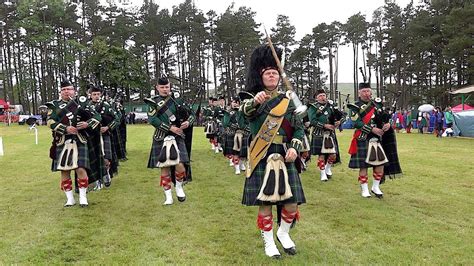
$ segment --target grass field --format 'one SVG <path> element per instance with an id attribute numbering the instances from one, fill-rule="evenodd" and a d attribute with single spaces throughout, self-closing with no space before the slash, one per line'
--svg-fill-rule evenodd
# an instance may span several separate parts
<path id="1" fill-rule="evenodd" d="M 299 253 L 293 257 L 286 256 L 280 261 L 273 261 L 264 255 L 263 244 L 256 226 L 256 208 L 241 206 L 244 175 L 236 176 L 223 156 L 212 153 L 201 128 L 195 128 L 192 159 L 194 181 L 185 187 L 187 201 L 169 206 L 161 206 L 165 196 L 159 186 L 159 172 L 146 168 L 151 143 L 152 127 L 148 125 L 129 126 L 128 161 L 124 162 L 110 189 L 89 193 L 89 208 L 62 208 L 66 198 L 59 188 L 59 173 L 50 173 L 49 147 L 52 133 L 44 126 L 39 128 L 39 145 L 34 145 L 34 133 L 25 126 L 7 127 L 0 123 L 0 135 L 3 139 L 5 154 L 0 160 L 0 264 L 57 264 L 70 263 L 93 264 L 293 264 L 472 264 L 474 260 L 474 139 L 449 138 L 437 139 L 432 135 L 398 134 L 399 149 L 404 175 L 383 185 L 384 199 L 363 199 L 360 195 L 356 172 L 347 168 L 348 158 L 347 151 L 352 131 L 345 131 L 338 136 L 344 163 L 333 168 L 334 177 L 330 182 L 321 183 L 313 161 L 310 170 L 301 175 L 308 204 L 301 206 L 301 221 L 291 233 Z"/>

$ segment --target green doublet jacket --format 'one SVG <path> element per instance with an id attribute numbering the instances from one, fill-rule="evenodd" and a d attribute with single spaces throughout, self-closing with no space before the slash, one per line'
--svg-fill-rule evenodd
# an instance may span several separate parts
<path id="1" fill-rule="evenodd" d="M 237 108 L 229 111 L 224 111 L 223 123 L 223 127 L 225 128 L 229 128 L 233 131 L 239 129 L 238 119 L 237 118 L 238 110 Z"/>
<path id="2" fill-rule="evenodd" d="M 114 130 L 120 123 L 120 121 L 121 115 L 106 101 L 101 101 L 97 103 L 92 103 L 96 111 L 100 114 L 102 118 L 101 125 L 104 126 L 108 126 L 110 131 Z"/>
<path id="3" fill-rule="evenodd" d="M 381 116 L 383 112 L 383 103 L 378 97 L 376 100 L 372 100 L 368 102 L 358 101 L 353 104 L 347 104 L 350 111 L 350 116 L 355 129 L 360 130 L 364 133 L 368 135 L 371 133 L 372 128 L 376 126 L 377 120 L 381 120 Z M 368 123 L 366 124 L 362 121 L 365 116 L 372 108 L 375 108 L 374 114 Z"/>
<path id="4" fill-rule="evenodd" d="M 162 139 L 166 136 L 171 134 L 170 129 L 172 125 L 177 125 L 178 121 L 177 120 L 181 118 L 178 114 L 178 108 L 177 104 L 181 105 L 181 107 L 187 110 L 190 115 L 187 120 L 191 126 L 194 122 L 195 118 L 190 109 L 184 105 L 182 100 L 180 98 L 176 99 L 171 99 L 171 96 L 164 97 L 159 95 L 149 98 L 145 99 L 145 102 L 148 106 L 148 121 L 151 125 L 155 127 L 155 135 L 154 135 L 157 140 Z"/>
<path id="5" fill-rule="evenodd" d="M 205 119 L 206 120 L 212 120 L 213 113 L 212 108 L 214 107 L 210 106 L 208 106 L 203 108 L 203 112 L 202 112 Z"/>
<path id="6" fill-rule="evenodd" d="M 66 130 L 67 126 L 71 126 L 74 120 L 77 119 L 77 115 L 72 113 L 67 109 L 69 104 L 71 104 L 70 101 L 63 101 L 62 99 L 58 99 L 45 104 L 48 108 L 48 117 L 47 124 L 49 128 L 51 128 L 55 136 L 57 143 L 60 139 L 64 140 L 63 136 L 67 135 Z M 91 117 L 86 121 L 84 121 L 88 123 L 88 128 L 95 129 L 100 125 L 101 118 L 100 114 L 96 112 L 94 108 L 86 98 L 82 95 L 79 102 L 80 106 L 78 108 L 82 109 L 90 113 Z M 81 140 L 82 143 L 85 140 Z"/>
<path id="7" fill-rule="evenodd" d="M 214 121 L 222 121 L 224 117 L 224 114 L 225 112 L 223 108 L 219 106 L 215 106 L 217 107 L 214 107 L 213 112 L 213 117 Z"/>
<path id="8" fill-rule="evenodd" d="M 335 111 L 333 106 L 329 103 L 322 104 L 322 103 L 317 102 L 315 103 L 310 104 L 308 111 L 308 118 L 311 126 L 315 127 L 315 129 L 318 129 L 323 130 L 325 124 L 331 124 L 329 117 L 331 117 L 335 115 Z"/>
<path id="9" fill-rule="evenodd" d="M 238 128 L 241 130 L 243 130 L 248 134 L 250 130 L 249 125 L 249 123 L 245 115 L 241 109 L 240 107 L 236 114 L 237 124 L 238 122 Z"/>
<path id="10" fill-rule="evenodd" d="M 247 118 L 249 122 L 250 133 L 254 139 L 271 110 L 267 104 L 278 97 L 283 97 L 285 93 L 279 93 L 278 95 L 274 96 L 260 105 L 254 106 L 254 99 L 249 99 L 245 100 L 241 106 L 241 110 Z M 286 138 L 286 143 L 288 143 L 290 148 L 294 148 L 299 153 L 302 149 L 302 143 L 304 135 L 304 128 L 302 120 L 299 116 L 294 113 L 295 109 L 294 102 L 290 100 L 287 110 L 284 117 L 289 123 L 293 130 L 292 134 L 292 138 L 293 139 L 289 140 L 287 134 L 283 128 L 283 126 L 280 127 L 277 134 Z"/>

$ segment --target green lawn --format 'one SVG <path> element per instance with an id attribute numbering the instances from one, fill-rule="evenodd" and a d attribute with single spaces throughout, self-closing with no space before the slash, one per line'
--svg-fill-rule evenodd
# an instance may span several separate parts
<path id="1" fill-rule="evenodd" d="M 129 160 L 121 164 L 120 173 L 114 180 L 111 189 L 89 193 L 89 208 L 62 208 L 66 198 L 59 188 L 59 173 L 50 172 L 49 147 L 52 133 L 44 126 L 39 128 L 39 145 L 34 145 L 34 133 L 25 126 L 7 127 L 0 123 L 0 135 L 3 139 L 5 154 L 0 160 L 0 264 L 61 264 L 71 262 L 89 264 L 266 264 L 275 263 L 264 255 L 263 244 L 256 226 L 256 208 L 240 205 L 244 176 L 236 176 L 224 156 L 212 153 L 201 128 L 195 128 L 192 158 L 194 181 L 185 187 L 188 199 L 183 203 L 176 202 L 171 206 L 161 206 L 164 196 L 159 184 L 159 171 L 146 168 L 151 143 L 152 127 L 148 125 L 129 126 L 128 156 Z M 344 163 L 335 167 L 333 181 L 321 183 L 313 161 L 310 170 L 301 175 L 308 204 L 301 206 L 301 221 L 291 233 L 299 253 L 293 257 L 285 256 L 278 264 L 470 264 L 474 263 L 474 155 L 474 139 L 449 138 L 437 139 L 432 135 L 398 134 L 399 150 L 404 174 L 402 178 L 388 181 L 381 187 L 385 194 L 384 199 L 363 199 L 360 195 L 356 172 L 347 168 L 348 158 L 347 151 L 352 131 L 345 131 L 338 136 Z"/>

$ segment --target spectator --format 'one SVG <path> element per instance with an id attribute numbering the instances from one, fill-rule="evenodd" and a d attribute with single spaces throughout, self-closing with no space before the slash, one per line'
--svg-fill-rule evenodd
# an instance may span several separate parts
<path id="1" fill-rule="evenodd" d="M 430 120 L 430 114 L 427 112 L 423 112 L 420 126 L 422 129 L 422 133 L 426 134 L 428 131 Z"/>
<path id="2" fill-rule="evenodd" d="M 444 113 L 442 112 L 440 107 L 438 105 L 435 110 L 435 133 L 436 137 L 442 137 L 444 121 Z"/>
<path id="3" fill-rule="evenodd" d="M 454 120 L 454 117 L 450 106 L 447 106 L 444 113 L 445 117 L 445 121 L 447 126 L 446 132 L 446 136 L 453 136 L 453 130 L 452 128 Z"/>
<path id="4" fill-rule="evenodd" d="M 136 116 L 134 112 L 130 112 L 128 116 L 128 120 L 129 124 L 135 124 L 135 118 Z"/>

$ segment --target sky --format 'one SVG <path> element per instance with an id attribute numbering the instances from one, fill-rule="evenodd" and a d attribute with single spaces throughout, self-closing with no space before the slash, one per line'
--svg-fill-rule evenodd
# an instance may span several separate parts
<path id="1" fill-rule="evenodd" d="M 194 0 L 196 7 L 205 13 L 212 9 L 218 14 L 222 14 L 234 1 L 236 10 L 241 6 L 250 7 L 256 14 L 255 21 L 265 26 L 268 30 L 276 25 L 277 15 L 282 14 L 288 16 L 291 24 L 295 26 L 296 30 L 296 40 L 299 41 L 303 36 L 312 32 L 312 28 L 323 22 L 329 24 L 336 20 L 344 24 L 349 17 L 359 12 L 364 15 L 368 21 L 372 20 L 373 11 L 379 7 L 384 6 L 385 0 L 276 0 L 269 1 L 265 0 Z M 352 48 L 347 46 L 339 48 L 339 72 L 338 81 L 351 83 L 353 78 L 352 61 L 353 55 Z M 166 8 L 171 9 L 185 0 L 155 0 L 161 9 Z M 392 0 L 403 8 L 412 0 Z M 328 62 L 322 62 L 322 70 L 328 73 Z M 135 5 L 140 5 L 143 0 L 130 0 Z M 420 0 L 413 0 L 417 4 Z M 263 27 L 261 30 L 263 34 Z"/>

